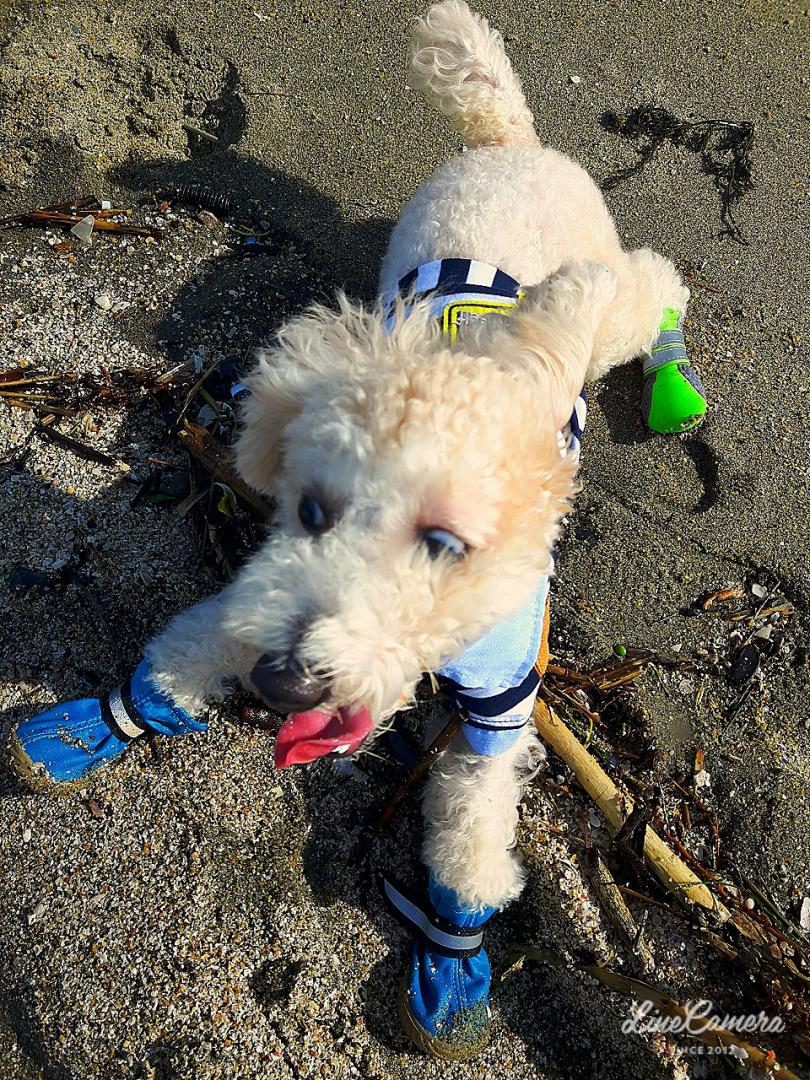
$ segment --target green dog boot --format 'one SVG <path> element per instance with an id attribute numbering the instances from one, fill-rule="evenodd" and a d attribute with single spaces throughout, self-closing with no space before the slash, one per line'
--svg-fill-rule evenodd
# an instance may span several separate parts
<path id="1" fill-rule="evenodd" d="M 683 315 L 674 308 L 666 308 L 659 330 L 659 335 L 643 365 L 644 379 L 641 410 L 643 419 L 649 428 L 660 433 L 675 433 L 687 431 L 695 427 L 703 420 L 707 408 L 706 395 L 699 376 L 689 363 L 682 328 Z"/>

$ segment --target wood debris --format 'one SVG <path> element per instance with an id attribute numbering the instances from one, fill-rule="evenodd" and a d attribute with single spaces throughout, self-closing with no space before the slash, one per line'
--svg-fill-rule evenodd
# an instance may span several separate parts
<path id="1" fill-rule="evenodd" d="M 38 208 L 32 208 L 0 219 L 0 227 L 35 225 L 41 225 L 68 228 L 72 231 L 89 219 L 90 232 L 100 231 L 114 234 L 145 237 L 160 239 L 163 234 L 161 230 L 150 226 L 136 226 L 115 219 L 128 218 L 132 212 L 129 208 L 114 208 L 108 203 L 98 200 L 94 195 L 64 203 Z"/>

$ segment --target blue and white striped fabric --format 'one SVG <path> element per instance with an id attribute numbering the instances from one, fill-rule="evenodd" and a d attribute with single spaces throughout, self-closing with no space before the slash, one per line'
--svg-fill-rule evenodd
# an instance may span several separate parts
<path id="1" fill-rule="evenodd" d="M 451 681 L 456 707 L 466 715 L 461 729 L 472 750 L 486 756 L 496 756 L 512 748 L 519 738 L 520 730 L 529 721 L 541 680 L 534 667 L 540 647 L 544 615 L 549 589 L 549 576 L 544 575 L 536 592 L 517 613 L 498 624 L 476 641 L 468 646 L 460 656 L 442 667 L 439 673 Z M 578 396 L 570 422 L 560 434 L 561 453 L 574 455 L 578 459 L 586 418 L 585 390 Z"/>
<path id="2" fill-rule="evenodd" d="M 433 302 L 433 314 L 440 319 L 450 304 L 483 302 L 511 307 L 517 303 L 520 291 L 520 283 L 496 267 L 478 260 L 456 259 L 444 259 L 431 261 L 414 269 L 400 279 L 397 286 L 382 300 L 382 308 L 386 315 L 386 328 L 390 330 L 394 319 L 393 307 L 397 298 L 420 298 L 430 296 Z"/>
<path id="3" fill-rule="evenodd" d="M 497 756 L 514 746 L 530 717 L 540 682 L 535 665 L 541 642 L 544 615 L 549 589 L 549 577 L 545 575 L 535 593 L 521 609 L 469 645 L 460 656 L 444 664 L 438 673 L 451 682 L 456 707 L 466 715 L 461 729 L 471 750 L 485 756 Z M 434 315 L 446 324 L 445 314 L 451 306 L 466 302 L 492 306 L 502 314 L 519 304 L 521 284 L 495 267 L 475 260 L 445 259 L 424 264 L 406 274 L 383 302 L 387 329 L 393 324 L 395 299 L 399 296 L 408 299 L 432 297 Z M 587 413 L 584 388 L 577 399 L 569 422 L 559 434 L 560 452 L 578 459 Z"/>

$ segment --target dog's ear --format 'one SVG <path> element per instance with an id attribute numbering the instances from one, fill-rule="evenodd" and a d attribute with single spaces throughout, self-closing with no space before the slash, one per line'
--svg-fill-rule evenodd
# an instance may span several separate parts
<path id="1" fill-rule="evenodd" d="M 318 305 L 283 326 L 271 348 L 259 352 L 257 364 L 244 381 L 250 392 L 241 410 L 241 429 L 235 448 L 237 470 L 248 484 L 258 491 L 270 495 L 274 493 L 275 480 L 281 469 L 285 429 L 301 412 L 308 398 L 337 383 L 348 369 L 352 346 L 356 343 L 357 327 L 363 317 L 362 310 L 354 308 L 340 295 L 338 312 Z"/>
<path id="2" fill-rule="evenodd" d="M 495 355 L 511 365 L 523 364 L 535 382 L 539 382 L 551 405 L 557 427 L 562 428 L 571 415 L 575 400 L 582 388 L 592 357 L 595 334 L 608 306 L 616 296 L 618 281 L 616 273 L 607 266 L 599 263 L 566 264 L 540 284 L 527 289 L 521 302 L 509 318 L 499 321 L 487 346 Z"/>

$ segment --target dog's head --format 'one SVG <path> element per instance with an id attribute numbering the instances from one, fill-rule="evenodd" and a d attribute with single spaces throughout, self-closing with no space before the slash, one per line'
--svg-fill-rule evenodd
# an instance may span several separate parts
<path id="1" fill-rule="evenodd" d="M 317 308 L 287 324 L 248 380 L 251 391 L 237 448 L 237 465 L 246 482 L 277 499 L 276 529 L 229 589 L 224 630 L 256 652 L 251 682 L 270 704 L 292 714 L 280 733 L 277 760 L 285 765 L 336 752 L 353 752 L 379 722 L 406 702 L 422 672 L 436 669 L 527 600 L 547 571 L 558 525 L 574 491 L 575 462 L 561 454 L 558 434 L 569 418 L 591 356 L 594 332 L 615 291 L 614 274 L 602 265 L 568 266 L 529 292 L 509 319 L 492 319 L 480 332 L 450 346 L 422 302 L 400 312 L 390 333 L 379 310 L 365 311 L 341 299 L 337 311 Z"/>

